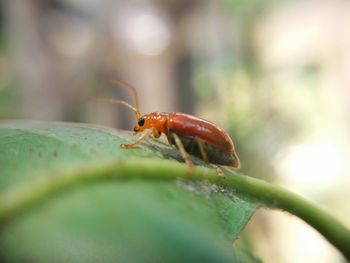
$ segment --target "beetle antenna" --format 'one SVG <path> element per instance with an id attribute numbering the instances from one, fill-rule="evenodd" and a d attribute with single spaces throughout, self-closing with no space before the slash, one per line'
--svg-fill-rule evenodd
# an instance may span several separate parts
<path id="1" fill-rule="evenodd" d="M 132 91 L 134 99 L 134 105 L 138 113 L 140 112 L 139 110 L 138 95 L 136 90 L 132 85 L 120 80 L 111 80 L 112 83 L 118 85 L 118 84 L 122 87 L 126 88 Z"/>
<path id="2" fill-rule="evenodd" d="M 104 102 L 114 104 L 121 104 L 129 108 L 135 112 L 136 120 L 138 120 L 141 116 L 140 112 L 134 107 L 125 101 L 116 99 L 104 98 L 96 98 L 95 100 L 98 102 Z"/>

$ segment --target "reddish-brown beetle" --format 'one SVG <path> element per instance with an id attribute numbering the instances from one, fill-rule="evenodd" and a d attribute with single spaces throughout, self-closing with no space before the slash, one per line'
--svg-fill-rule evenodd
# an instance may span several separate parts
<path id="1" fill-rule="evenodd" d="M 119 80 L 113 82 L 129 89 L 134 93 L 134 102 L 135 106 L 132 106 L 125 101 L 113 99 L 97 99 L 99 101 L 122 104 L 132 109 L 135 113 L 137 123 L 134 128 L 134 132 L 137 133 L 145 131 L 143 135 L 139 137 L 136 141 L 130 144 L 122 144 L 121 146 L 125 148 L 130 148 L 136 145 L 146 138 L 152 136 L 158 139 L 163 132 L 167 137 L 169 144 L 174 145 L 178 148 L 184 160 L 190 169 L 192 166 L 192 162 L 189 157 L 188 153 L 200 158 L 215 168 L 219 175 L 224 175 L 217 165 L 224 165 L 236 168 L 240 168 L 240 162 L 235 150 L 233 142 L 227 133 L 214 124 L 202 119 L 187 114 L 174 112 L 173 113 L 157 112 L 141 115 L 139 109 L 137 92 L 133 86 Z"/>

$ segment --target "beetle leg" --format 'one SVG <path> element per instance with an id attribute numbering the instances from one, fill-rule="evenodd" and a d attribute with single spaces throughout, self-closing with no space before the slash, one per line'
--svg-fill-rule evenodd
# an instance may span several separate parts
<path id="1" fill-rule="evenodd" d="M 224 177 L 224 173 L 220 167 L 214 164 L 210 163 L 208 164 L 214 169 L 215 169 L 216 172 L 218 176 Z"/>
<path id="2" fill-rule="evenodd" d="M 149 136 L 150 136 L 152 132 L 151 128 L 150 130 L 148 130 L 134 142 L 130 144 L 121 144 L 121 147 L 125 148 L 129 148 L 133 147 L 138 144 L 143 140 Z"/>
<path id="3" fill-rule="evenodd" d="M 208 161 L 207 155 L 204 148 L 202 140 L 197 137 L 195 137 L 195 139 L 198 145 L 200 152 L 201 155 L 203 160 L 213 168 L 215 169 L 219 177 L 220 176 L 224 176 L 224 174 L 222 170 L 216 165 L 213 164 Z"/>
<path id="4" fill-rule="evenodd" d="M 152 136 L 155 138 L 159 138 L 161 135 L 161 133 L 154 127 L 152 127 Z"/>
<path id="5" fill-rule="evenodd" d="M 202 159 L 207 163 L 209 163 L 207 156 L 207 155 L 204 148 L 203 143 L 198 137 L 195 137 L 195 139 L 198 145 Z"/>
<path id="6" fill-rule="evenodd" d="M 178 134 L 173 133 L 170 135 L 172 135 L 175 141 L 175 143 L 181 154 L 185 162 L 189 169 L 190 170 L 191 170 L 193 165 L 191 160 L 190 160 L 189 156 L 184 147 L 183 144 L 180 139 L 177 135 Z"/>

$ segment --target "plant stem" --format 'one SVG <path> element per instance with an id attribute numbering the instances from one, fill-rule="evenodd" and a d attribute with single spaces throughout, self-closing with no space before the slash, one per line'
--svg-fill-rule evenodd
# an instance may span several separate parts
<path id="1" fill-rule="evenodd" d="M 336 219 L 332 216 L 301 197 L 291 192 L 258 179 L 246 176 L 234 174 L 228 174 L 224 177 L 219 177 L 214 171 L 203 168 L 196 168 L 191 172 L 182 164 L 170 161 L 141 160 L 139 159 L 127 161 L 110 163 L 88 166 L 78 169 L 62 172 L 53 176 L 51 175 L 34 182 L 12 189 L 7 190 L 0 195 L 0 229 L 8 222 L 16 216 L 34 206 L 45 200 L 52 195 L 66 190 L 77 185 L 94 181 L 101 181 L 110 179 L 124 181 L 138 179 L 162 181 L 169 181 L 179 179 L 193 181 L 208 181 L 229 189 L 232 189 L 241 194 L 255 198 L 260 204 L 270 208 L 275 208 L 287 211 L 299 217 L 316 229 L 331 243 L 350 261 L 350 231 Z"/>

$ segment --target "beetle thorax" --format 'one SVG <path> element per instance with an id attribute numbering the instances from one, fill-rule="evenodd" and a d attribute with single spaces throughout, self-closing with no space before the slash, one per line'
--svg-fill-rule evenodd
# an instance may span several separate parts
<path id="1" fill-rule="evenodd" d="M 167 129 L 166 125 L 168 118 L 168 114 L 166 113 L 158 112 L 154 112 L 152 113 L 146 114 L 141 117 L 138 122 L 134 129 L 135 132 L 139 132 L 143 131 L 147 129 L 155 128 L 159 133 L 165 133 Z"/>
<path id="2" fill-rule="evenodd" d="M 168 115 L 167 113 L 159 112 L 152 112 L 154 113 L 145 114 L 144 117 L 147 121 L 145 121 L 149 123 L 149 128 L 153 128 L 154 127 L 158 132 L 162 133 L 166 132 L 166 123 L 168 119 Z"/>

